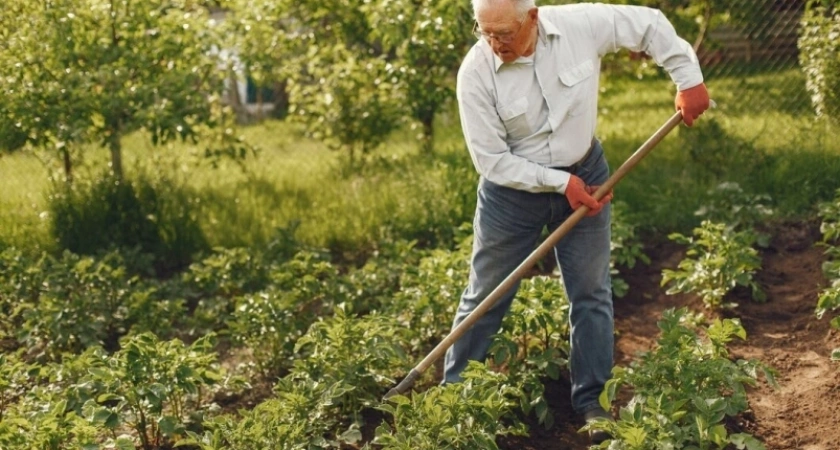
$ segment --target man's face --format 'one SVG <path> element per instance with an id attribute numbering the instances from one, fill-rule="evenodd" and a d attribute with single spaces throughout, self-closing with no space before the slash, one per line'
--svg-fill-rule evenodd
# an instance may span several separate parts
<path id="1" fill-rule="evenodd" d="M 533 50 L 533 45 L 536 37 L 534 31 L 537 21 L 537 8 L 528 11 L 524 19 L 520 18 L 512 2 L 507 1 L 489 5 L 476 12 L 478 29 L 481 33 L 483 38 L 487 39 L 494 53 L 505 63 L 511 62 Z"/>

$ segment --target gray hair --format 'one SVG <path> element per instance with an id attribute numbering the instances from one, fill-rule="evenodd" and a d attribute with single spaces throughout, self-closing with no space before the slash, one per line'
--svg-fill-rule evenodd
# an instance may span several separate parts
<path id="1" fill-rule="evenodd" d="M 477 18 L 477 12 L 485 7 L 498 5 L 498 4 L 510 2 L 514 4 L 519 19 L 524 19 L 528 11 L 533 8 L 536 7 L 535 0 L 472 0 L 472 4 L 474 13 L 474 18 Z"/>

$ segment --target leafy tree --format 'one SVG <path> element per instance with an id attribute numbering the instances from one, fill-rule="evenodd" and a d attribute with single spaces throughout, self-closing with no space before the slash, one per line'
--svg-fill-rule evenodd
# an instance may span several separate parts
<path id="1" fill-rule="evenodd" d="M 395 87 L 394 77 L 388 73 L 390 65 L 380 42 L 373 38 L 370 24 L 363 11 L 365 2 L 361 0 L 333 0 L 318 2 L 251 0 L 236 0 L 232 3 L 230 25 L 238 36 L 235 47 L 245 72 L 261 85 L 267 84 L 270 79 L 288 79 L 290 120 L 302 123 L 310 136 L 323 140 L 333 148 L 347 151 L 352 164 L 357 153 L 364 153 L 378 146 L 399 124 L 403 115 L 401 94 Z"/>
<path id="2" fill-rule="evenodd" d="M 693 47 L 698 50 L 708 36 L 708 32 L 712 27 L 724 24 L 730 25 L 753 34 L 761 30 L 767 30 L 766 21 L 768 17 L 767 10 L 773 4 L 773 0 L 759 0 L 734 2 L 723 0 L 610 0 L 609 3 L 630 4 L 636 4 L 660 9 L 673 24 L 679 35 L 693 43 Z M 763 26 L 757 27 L 758 23 Z"/>
<path id="3" fill-rule="evenodd" d="M 118 178 L 122 173 L 121 137 L 140 128 L 148 131 L 155 145 L 175 139 L 196 140 L 212 129 L 216 139 L 207 152 L 216 155 L 227 151 L 242 155 L 246 148 L 229 128 L 226 109 L 220 103 L 222 69 L 218 49 L 221 38 L 207 8 L 212 2 L 205 0 L 155 0 L 131 2 L 127 0 L 50 0 L 35 2 L 15 0 L 7 3 L 0 17 L 5 25 L 0 46 L 0 78 L 4 79 L 0 115 L 14 125 L 16 133 L 7 147 L 20 146 L 22 140 L 32 145 L 52 147 L 64 153 L 66 171 L 70 170 L 69 148 L 74 144 L 96 142 L 108 147 L 111 153 L 111 169 Z"/>
<path id="4" fill-rule="evenodd" d="M 469 2 L 450 0 L 433 1 L 429 0 L 377 0 L 368 4 L 367 10 L 374 29 L 373 33 L 391 53 L 395 55 L 390 71 L 396 78 L 412 119 L 417 120 L 423 129 L 419 137 L 426 152 L 433 151 L 434 117 L 455 94 L 455 75 L 463 57 L 476 40 L 470 32 L 473 23 L 472 10 Z"/>

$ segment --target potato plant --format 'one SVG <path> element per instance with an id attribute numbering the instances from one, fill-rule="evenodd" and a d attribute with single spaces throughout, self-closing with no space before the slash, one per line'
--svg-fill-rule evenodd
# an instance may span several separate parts
<path id="1" fill-rule="evenodd" d="M 766 194 L 753 195 L 745 192 L 737 182 L 723 182 L 707 192 L 706 203 L 695 211 L 695 215 L 707 220 L 718 223 L 727 223 L 731 228 L 742 229 L 753 227 L 773 215 L 772 200 L 770 196 Z M 767 237 L 763 235 L 758 236 L 763 239 L 759 244 L 765 247 Z"/>
<path id="2" fill-rule="evenodd" d="M 234 341 L 251 351 L 257 371 L 264 377 L 269 378 L 283 373 L 291 367 L 297 341 L 321 313 L 332 311 L 332 306 L 343 301 L 342 284 L 336 267 L 318 255 L 310 252 L 299 252 L 291 260 L 272 268 L 268 274 L 268 287 L 259 292 L 234 298 L 235 309 L 231 315 L 228 326 Z"/>
<path id="3" fill-rule="evenodd" d="M 216 355 L 213 350 L 213 336 L 206 336 L 188 346 L 177 340 L 161 341 L 149 333 L 124 338 L 121 350 L 110 356 L 98 349 L 91 351 L 91 365 L 77 385 L 91 388 L 96 395 L 83 403 L 80 413 L 91 423 L 114 434 L 119 430 L 132 429 L 143 450 L 151 450 L 183 438 L 188 428 L 200 425 L 203 420 L 203 415 L 209 406 L 206 402 L 209 394 L 228 383 L 232 386 L 243 386 L 245 382 L 236 378 L 227 379 L 216 363 Z"/>
<path id="4" fill-rule="evenodd" d="M 239 411 L 240 417 L 226 415 L 209 419 L 203 432 L 187 431 L 189 438 L 182 443 L 196 445 L 202 450 L 282 448 L 292 450 L 313 450 L 340 448 L 342 442 L 355 443 L 361 436 L 355 423 L 342 433 L 335 435 L 341 426 L 335 405 L 353 390 L 352 386 L 339 382 L 329 384 L 310 379 L 294 379 L 288 377 L 279 381 L 275 389 L 275 396 L 252 409 Z"/>
<path id="5" fill-rule="evenodd" d="M 313 324 L 307 333 L 296 342 L 295 352 L 298 356 L 289 376 L 295 379 L 312 379 L 329 385 L 339 383 L 348 388 L 347 394 L 334 400 L 339 415 L 360 423 L 362 408 L 375 406 L 384 392 L 395 383 L 395 378 L 405 367 L 406 359 L 402 344 L 405 340 L 404 331 L 393 319 L 375 313 L 362 317 L 354 317 L 339 306 L 331 318 Z"/>
<path id="6" fill-rule="evenodd" d="M 512 384 L 505 374 L 491 372 L 485 365 L 472 361 L 463 373 L 463 382 L 434 387 L 413 397 L 397 396 L 377 408 L 392 416 L 392 424 L 385 422 L 377 428 L 373 444 L 384 450 L 407 450 L 441 448 L 452 449 L 498 449 L 496 437 L 502 435 L 523 435 L 526 431 L 525 426 L 515 417 L 514 412 L 523 395 L 520 389 Z"/>
<path id="7" fill-rule="evenodd" d="M 381 310 L 383 315 L 396 317 L 402 327 L 412 331 L 411 350 L 420 353 L 425 352 L 437 343 L 449 330 L 462 292 L 467 285 L 469 272 L 469 257 L 471 249 L 469 238 L 465 238 L 455 251 L 436 249 L 420 260 L 418 267 L 401 277 L 401 289 L 390 302 L 383 303 Z"/>
<path id="8" fill-rule="evenodd" d="M 670 294 L 681 293 L 691 293 L 699 295 L 709 309 L 730 308 L 737 306 L 733 303 L 723 303 L 727 293 L 738 285 L 751 289 L 752 298 L 757 301 L 764 301 L 766 296 L 752 276 L 761 266 L 760 256 L 753 246 L 756 242 L 756 234 L 750 230 L 736 231 L 721 223 L 703 221 L 700 227 L 694 229 L 693 236 L 689 237 L 676 233 L 669 235 L 670 239 L 689 246 L 685 257 L 679 264 L 676 270 L 666 269 L 662 271 L 662 286 L 669 286 L 666 292 Z"/>
<path id="9" fill-rule="evenodd" d="M 544 387 L 541 377 L 546 376 L 555 380 L 559 378 L 561 370 L 568 364 L 570 330 L 569 325 L 569 303 L 562 285 L 559 280 L 546 277 L 534 277 L 523 281 L 509 313 L 506 317 L 499 334 L 494 337 L 488 356 L 494 363 L 506 370 L 511 383 L 522 390 L 521 410 L 526 414 L 534 412 L 539 422 L 550 428 L 553 423 L 553 415 L 544 396 Z"/>
<path id="10" fill-rule="evenodd" d="M 51 358 L 65 351 L 78 353 L 91 346 L 115 344 L 117 339 L 130 331 L 139 332 L 154 330 L 159 333 L 166 333 L 183 311 L 182 300 L 164 298 L 159 291 L 157 283 L 144 280 L 128 271 L 124 256 L 117 252 L 111 252 L 98 257 L 82 256 L 65 251 L 59 258 L 44 254 L 37 258 L 28 259 L 13 250 L 7 250 L 0 256 L 4 270 L 0 278 L 4 293 L 0 307 L 7 310 L 10 324 L 14 324 L 13 334 L 19 343 L 29 348 L 31 353 Z"/>
<path id="11" fill-rule="evenodd" d="M 823 266 L 823 271 L 826 277 L 830 282 L 829 286 L 822 290 L 819 295 L 816 310 L 816 315 L 819 320 L 828 312 L 840 310 L 840 247 L 833 244 L 840 239 L 840 191 L 839 189 L 835 200 L 820 205 L 821 229 L 823 240 L 821 244 L 827 246 L 826 252 L 828 259 Z M 831 319 L 831 324 L 835 329 L 840 329 L 840 314 Z M 832 350 L 832 359 L 840 362 L 840 348 Z"/>
<path id="12" fill-rule="evenodd" d="M 612 209 L 611 234 L 611 253 L 610 270 L 613 295 L 620 298 L 627 294 L 629 286 L 620 276 L 619 267 L 630 269 L 634 268 L 637 262 L 650 263 L 650 259 L 643 252 L 642 245 L 637 236 L 635 227 L 628 218 L 628 212 L 629 208 L 626 203 L 618 201 L 613 203 Z"/>
<path id="13" fill-rule="evenodd" d="M 620 387 L 632 389 L 634 396 L 619 412 L 619 418 L 616 422 L 602 421 L 586 427 L 606 430 L 614 437 L 613 442 L 603 443 L 599 448 L 637 450 L 691 448 L 702 449 L 726 448 L 730 443 L 739 449 L 757 450 L 765 447 L 749 434 L 729 434 L 722 423 L 726 416 L 732 417 L 748 409 L 746 387 L 755 385 L 760 370 L 771 385 L 775 386 L 775 371 L 757 361 L 730 361 L 726 345 L 735 338 L 746 339 L 746 332 L 737 319 L 717 319 L 707 327 L 690 325 L 693 319 L 685 308 L 665 311 L 659 325 L 661 335 L 654 350 L 643 354 L 628 367 L 616 367 L 600 398 L 602 407 L 609 410 Z"/>

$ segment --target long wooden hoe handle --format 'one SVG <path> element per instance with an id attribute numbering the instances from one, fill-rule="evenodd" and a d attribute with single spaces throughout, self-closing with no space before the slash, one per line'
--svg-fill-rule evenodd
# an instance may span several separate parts
<path id="1" fill-rule="evenodd" d="M 443 356 L 448 349 L 507 292 L 571 230 L 586 214 L 590 209 L 585 206 L 581 206 L 556 229 L 461 322 L 394 388 L 383 397 L 383 401 L 408 391 L 422 374 L 427 369 L 438 359 Z M 682 121 L 682 113 L 678 111 L 647 140 L 642 146 L 626 160 L 592 196 L 598 201 L 610 190 L 674 128 Z"/>

